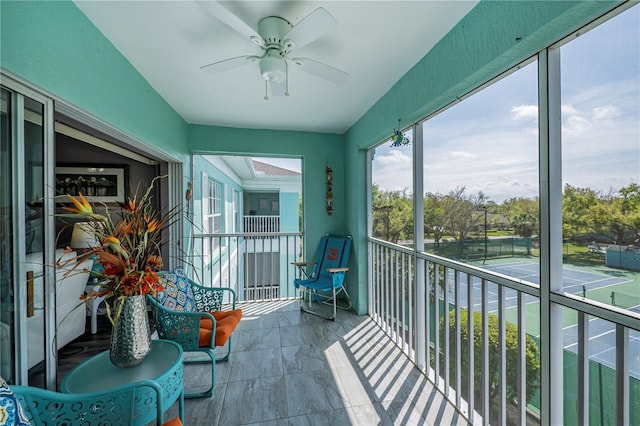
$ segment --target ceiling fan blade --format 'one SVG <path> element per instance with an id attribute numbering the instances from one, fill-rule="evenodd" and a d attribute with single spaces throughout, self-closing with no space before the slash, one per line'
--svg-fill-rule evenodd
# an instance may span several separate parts
<path id="1" fill-rule="evenodd" d="M 269 81 L 272 96 L 288 96 L 288 94 L 286 88 L 286 81 L 281 82 L 277 82 L 271 81 L 270 83 Z"/>
<path id="2" fill-rule="evenodd" d="M 326 64 L 307 58 L 294 58 L 290 60 L 303 71 L 339 85 L 343 84 L 347 81 L 349 74 Z"/>
<path id="3" fill-rule="evenodd" d="M 244 37 L 252 41 L 261 47 L 264 47 L 265 43 L 261 36 L 252 28 L 246 23 L 220 4 L 216 1 L 208 0 L 195 0 L 203 12 L 219 20 L 237 32 Z"/>
<path id="4" fill-rule="evenodd" d="M 209 73 L 217 73 L 225 71 L 245 65 L 255 61 L 259 59 L 259 56 L 249 55 L 244 55 L 246 56 L 241 56 L 227 59 L 202 66 L 201 69 Z"/>
<path id="5" fill-rule="evenodd" d="M 289 41 L 289 44 L 285 42 L 285 46 L 291 46 L 286 50 L 290 51 L 295 48 L 299 48 L 308 44 L 332 30 L 337 24 L 334 18 L 326 9 L 319 7 L 305 17 L 286 34 L 282 39 Z"/>

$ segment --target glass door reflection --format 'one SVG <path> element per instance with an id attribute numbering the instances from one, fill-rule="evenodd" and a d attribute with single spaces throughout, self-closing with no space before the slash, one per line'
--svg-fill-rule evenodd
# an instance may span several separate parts
<path id="1" fill-rule="evenodd" d="M 27 356 L 29 373 L 29 386 L 46 387 L 45 376 L 45 349 L 48 345 L 46 339 L 47 301 L 44 274 L 45 259 L 44 254 L 44 225 L 43 202 L 44 174 L 44 135 L 43 120 L 44 106 L 35 100 L 24 97 L 24 164 L 23 171 L 25 202 L 25 247 L 26 251 L 25 264 L 26 275 L 24 280 L 18 280 L 26 285 Z"/>

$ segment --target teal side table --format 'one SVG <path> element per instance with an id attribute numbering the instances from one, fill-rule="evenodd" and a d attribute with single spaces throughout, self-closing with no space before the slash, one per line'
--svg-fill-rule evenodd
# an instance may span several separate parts
<path id="1" fill-rule="evenodd" d="M 162 398 L 161 405 L 163 414 L 175 401 L 179 401 L 179 420 L 184 421 L 183 362 L 183 350 L 176 342 L 165 340 L 153 340 L 150 352 L 140 365 L 130 368 L 119 368 L 111 363 L 109 357 L 109 351 L 102 352 L 85 361 L 72 369 L 63 379 L 60 386 L 62 393 L 77 393 L 100 392 L 112 388 L 147 380 L 155 382 L 160 386 Z M 156 393 L 136 391 L 135 400 L 134 425 L 145 425 L 156 418 Z M 164 421 L 160 417 L 158 425 Z"/>

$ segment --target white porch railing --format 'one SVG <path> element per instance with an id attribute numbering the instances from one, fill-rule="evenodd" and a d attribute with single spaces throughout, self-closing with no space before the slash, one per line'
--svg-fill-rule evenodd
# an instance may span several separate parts
<path id="1" fill-rule="evenodd" d="M 259 233 L 268 234 L 280 232 L 280 216 L 254 215 L 250 215 L 248 216 L 243 216 L 243 228 L 246 233 Z"/>
<path id="2" fill-rule="evenodd" d="M 266 233 L 248 232 L 246 233 L 212 234 L 195 234 L 192 238 L 192 245 L 190 260 L 193 265 L 188 265 L 187 272 L 191 271 L 192 278 L 197 282 L 207 286 L 218 287 L 229 287 L 235 290 L 239 301 L 287 299 L 297 297 L 298 293 L 292 284 L 297 272 L 292 263 L 300 260 L 302 249 L 302 233 Z"/>
<path id="3" fill-rule="evenodd" d="M 532 377 L 527 370 L 527 345 L 537 344 L 537 336 L 527 335 L 527 321 L 538 321 L 541 313 L 527 317 L 527 304 L 540 303 L 540 290 L 538 285 L 426 253 L 416 253 L 410 249 L 369 237 L 369 314 L 408 356 L 413 360 L 473 424 L 535 424 L 540 422 L 534 400 L 527 408 L 527 390 L 539 392 L 540 375 Z M 607 424 L 630 424 L 630 404 L 637 405 L 639 387 L 637 370 L 630 373 L 629 361 L 637 359 L 637 346 L 629 357 L 630 344 L 637 345 L 640 315 L 610 306 L 585 302 L 581 297 L 568 294 L 553 294 L 552 303 L 562 305 L 566 315 L 577 315 L 577 342 L 572 345 L 564 334 L 564 371 L 570 356 L 576 373 L 570 378 L 565 370 L 564 403 L 565 417 L 577 418 L 576 424 L 589 424 L 589 417 Z M 613 364 L 606 366 L 613 390 L 591 389 L 592 407 L 589 398 L 590 370 L 592 387 L 598 364 L 602 375 L 602 366 L 593 359 L 593 353 L 602 350 L 596 341 L 590 342 L 589 327 L 595 327 L 596 322 L 605 322 L 616 337 L 609 342 L 615 352 Z M 604 397 L 614 407 L 605 419 L 602 401 Z M 600 391 L 600 408 L 593 406 L 594 391 Z M 476 321 L 465 320 L 476 317 Z"/>

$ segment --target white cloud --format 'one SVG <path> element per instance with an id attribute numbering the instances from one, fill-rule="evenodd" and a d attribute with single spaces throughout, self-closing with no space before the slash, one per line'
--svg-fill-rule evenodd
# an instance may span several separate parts
<path id="1" fill-rule="evenodd" d="M 593 108 L 593 114 L 592 116 L 594 120 L 598 121 L 615 119 L 621 115 L 620 110 L 614 106 L 608 105 L 606 106 Z"/>
<path id="2" fill-rule="evenodd" d="M 407 153 L 401 149 L 396 149 L 388 150 L 386 146 L 381 149 L 377 150 L 372 164 L 373 174 L 373 181 L 380 186 L 382 190 L 391 190 L 395 191 L 407 188 L 411 189 L 413 185 L 413 175 L 412 156 L 408 154 L 412 152 L 410 148 Z"/>
<path id="3" fill-rule="evenodd" d="M 517 121 L 533 121 L 537 122 L 538 118 L 538 105 L 521 105 L 519 106 L 514 106 L 511 110 L 512 118 Z"/>
<path id="4" fill-rule="evenodd" d="M 453 158 L 458 158 L 471 159 L 476 158 L 476 156 L 470 152 L 464 151 L 454 151 L 450 153 L 450 156 Z"/>
<path id="5" fill-rule="evenodd" d="M 564 143 L 571 142 L 571 138 L 575 138 L 580 137 L 584 135 L 588 132 L 589 128 L 589 120 L 586 118 L 577 114 L 573 115 L 569 115 L 565 118 L 563 115 L 563 125 L 562 129 Z"/>
<path id="6" fill-rule="evenodd" d="M 573 105 L 569 104 L 562 104 L 561 107 L 561 113 L 563 117 L 566 116 L 570 116 L 578 114 L 577 110 Z"/>

